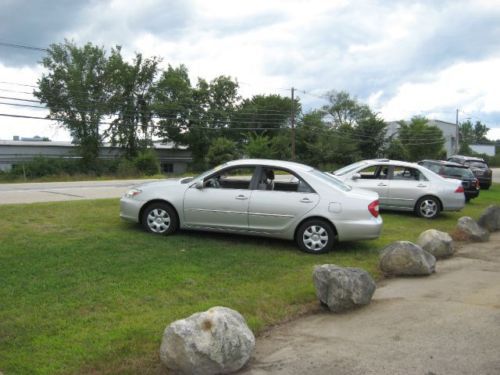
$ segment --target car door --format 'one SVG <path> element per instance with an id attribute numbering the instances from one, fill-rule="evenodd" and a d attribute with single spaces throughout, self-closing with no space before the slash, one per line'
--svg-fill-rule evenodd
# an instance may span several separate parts
<path id="1" fill-rule="evenodd" d="M 252 191 L 249 208 L 249 230 L 259 232 L 273 233 L 284 231 L 305 215 L 317 205 L 319 201 L 319 196 L 301 177 L 294 173 L 285 169 L 269 167 L 264 167 L 260 169 L 260 177 L 258 180 L 257 189 Z M 273 181 L 269 181 L 269 176 L 273 177 Z"/>
<path id="2" fill-rule="evenodd" d="M 428 190 L 430 189 L 430 182 L 418 169 L 405 166 L 396 166 L 398 165 L 392 167 L 392 172 L 390 175 L 389 204 L 392 207 L 407 210 L 413 210 L 417 200 Z"/>
<path id="3" fill-rule="evenodd" d="M 202 184 L 196 186 L 196 183 L 186 190 L 184 198 L 184 220 L 186 226 L 225 229 L 244 230 L 248 230 L 248 210 L 251 193 L 250 189 L 255 167 L 240 166 L 236 167 L 227 168 L 205 178 Z"/>
<path id="4" fill-rule="evenodd" d="M 388 165 L 373 165 L 360 169 L 357 173 L 357 177 L 346 182 L 353 187 L 365 189 L 379 193 L 379 201 L 382 208 L 389 203 L 389 190 L 390 180 L 388 179 L 390 168 Z"/>

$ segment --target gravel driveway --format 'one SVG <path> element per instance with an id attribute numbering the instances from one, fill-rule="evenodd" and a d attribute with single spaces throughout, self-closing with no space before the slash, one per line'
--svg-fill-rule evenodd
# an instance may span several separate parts
<path id="1" fill-rule="evenodd" d="M 462 374 L 500 374 L 500 233 L 495 233 L 488 243 L 464 245 L 452 259 L 438 261 L 435 274 L 429 277 L 397 278 L 382 281 L 379 285 L 371 305 L 353 312 L 337 315 L 321 311 L 272 329 L 257 339 L 256 351 L 248 366 L 239 374 L 385 374 L 409 374 L 429 375 Z"/>

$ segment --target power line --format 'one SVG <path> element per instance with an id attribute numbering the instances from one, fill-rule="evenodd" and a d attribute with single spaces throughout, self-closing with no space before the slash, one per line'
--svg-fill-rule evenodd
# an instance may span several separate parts
<path id="1" fill-rule="evenodd" d="M 33 50 L 37 51 L 46 52 L 48 51 L 48 49 L 39 47 L 25 45 L 13 43 L 4 42 L 0 41 L 0 46 L 7 47 L 22 49 Z"/>

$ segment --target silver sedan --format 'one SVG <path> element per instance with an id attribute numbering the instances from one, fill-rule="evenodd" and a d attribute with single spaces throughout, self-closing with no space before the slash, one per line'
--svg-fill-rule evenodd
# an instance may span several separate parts
<path id="1" fill-rule="evenodd" d="M 454 180 L 446 179 L 423 167 L 418 164 L 384 159 L 375 160 L 366 160 L 351 164 L 334 172 L 335 176 L 353 187 L 367 189 L 378 193 L 380 198 L 380 208 L 385 209 L 405 211 L 413 211 L 419 216 L 426 218 L 436 218 L 441 211 L 459 211 L 465 206 L 464 190 L 460 180 Z"/>
<path id="2" fill-rule="evenodd" d="M 378 195 L 372 192 L 353 189 L 331 175 L 298 163 L 270 160 L 247 159 L 229 162 L 193 178 L 173 179 L 141 185 L 129 191 L 121 199 L 121 218 L 140 223 L 146 231 L 166 235 L 174 233 L 178 228 L 256 235 L 295 240 L 302 251 L 312 253 L 322 253 L 330 250 L 335 241 L 345 241 L 377 238 L 381 232 L 382 220 L 378 212 Z"/>

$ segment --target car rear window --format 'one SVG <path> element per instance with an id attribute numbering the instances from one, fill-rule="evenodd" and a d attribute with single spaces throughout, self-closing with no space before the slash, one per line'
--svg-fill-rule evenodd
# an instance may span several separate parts
<path id="1" fill-rule="evenodd" d="M 467 161 L 467 163 L 470 167 L 479 168 L 486 168 L 488 167 L 486 163 L 481 161 Z"/>
<path id="2" fill-rule="evenodd" d="M 467 168 L 453 167 L 446 167 L 445 173 L 447 176 L 451 176 L 461 178 L 474 178 L 474 176 L 471 170 Z"/>

